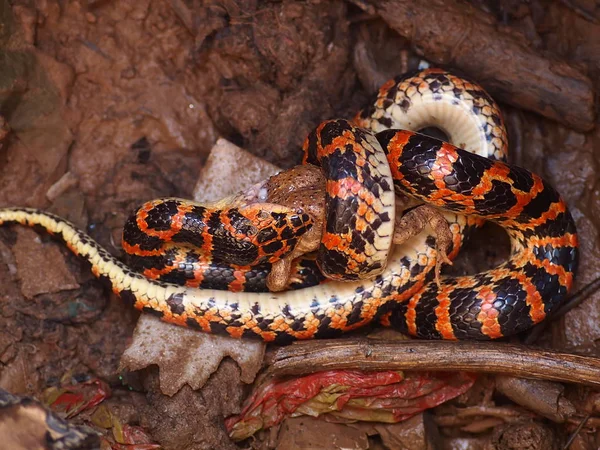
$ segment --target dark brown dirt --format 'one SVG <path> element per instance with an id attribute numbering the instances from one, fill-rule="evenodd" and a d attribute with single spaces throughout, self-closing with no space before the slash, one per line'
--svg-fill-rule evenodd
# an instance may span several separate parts
<path id="1" fill-rule="evenodd" d="M 219 135 L 284 168 L 299 163 L 303 138 L 320 120 L 354 115 L 386 78 L 416 67 L 421 56 L 427 57 L 427 45 L 440 37 L 417 33 L 420 43 L 401 37 L 380 18 L 361 9 L 368 1 L 171 0 L 69 1 L 0 0 L 0 167 L 0 204 L 47 208 L 77 223 L 113 253 L 119 254 L 120 228 L 132 207 L 150 198 L 173 195 L 189 197 L 208 153 Z M 118 361 L 130 338 L 137 314 L 103 291 L 79 260 L 45 236 L 13 227 L 0 230 L 0 386 L 14 393 L 38 395 L 68 372 L 98 375 L 118 388 Z M 584 134 L 531 112 L 502 105 L 510 132 L 511 160 L 545 177 L 562 192 L 572 209 L 580 233 L 581 261 L 576 290 L 600 276 L 600 128 Z M 596 92 L 600 87 L 600 7 L 589 1 L 474 0 L 469 3 L 486 12 L 492 31 L 517 33 L 523 46 L 542 56 L 556 58 L 593 81 Z M 241 382 L 232 360 L 211 377 L 208 387 L 198 393 L 186 388 L 170 399 L 159 395 L 155 375 L 149 373 L 142 387 L 146 396 L 134 396 L 139 421 L 164 448 L 233 448 L 223 429 L 222 418 L 236 411 L 242 398 Z M 557 440 L 563 443 L 586 413 L 582 408 L 588 390 L 568 391 L 578 412 L 561 426 L 533 419 L 519 409 L 515 416 L 484 412 L 471 418 L 479 427 L 465 433 L 465 423 L 437 424 L 446 445 L 497 445 L 489 448 L 512 448 L 521 441 L 536 449 L 545 444 L 541 436 L 554 426 Z M 600 292 L 595 294 L 549 329 L 539 342 L 558 349 L 600 356 Z M 500 230 L 488 225 L 480 232 L 454 272 L 472 271 L 500 261 L 507 256 L 507 241 Z M 577 437 L 582 448 L 598 448 L 598 410 Z M 510 401 L 494 392 L 493 381 L 472 405 L 505 405 Z M 251 445 L 256 448 L 273 448 L 276 431 L 265 433 Z M 373 448 L 384 448 L 381 438 L 354 433 Z M 291 424 L 285 425 L 286 437 L 301 432 Z M 448 68 L 466 70 L 451 59 L 446 60 Z M 468 41 L 469 29 L 456 29 Z M 391 442 L 390 430 L 378 432 Z"/>

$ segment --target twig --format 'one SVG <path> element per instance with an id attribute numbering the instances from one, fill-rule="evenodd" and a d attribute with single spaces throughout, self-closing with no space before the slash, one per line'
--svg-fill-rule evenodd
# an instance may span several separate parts
<path id="1" fill-rule="evenodd" d="M 558 309 L 549 317 L 543 322 L 533 328 L 528 334 L 524 341 L 525 344 L 534 344 L 542 333 L 544 332 L 550 323 L 561 317 L 571 310 L 578 306 L 591 295 L 600 289 L 600 277 L 589 283 L 574 294 Z"/>
<path id="2" fill-rule="evenodd" d="M 585 424 L 589 419 L 591 417 L 591 413 L 588 413 L 581 421 L 576 429 L 569 438 L 567 442 L 563 448 L 563 450 L 568 450 L 568 449 L 581 430 Z"/>
<path id="3" fill-rule="evenodd" d="M 110 55 L 106 54 L 103 50 L 94 43 L 90 41 L 84 39 L 80 39 L 80 42 L 85 46 L 96 53 L 100 55 L 104 58 L 108 60 L 113 61 L 113 59 Z"/>
<path id="4" fill-rule="evenodd" d="M 532 416 L 533 414 L 522 409 L 518 409 L 514 407 L 502 407 L 480 406 L 469 406 L 471 407 L 458 408 L 454 408 L 450 414 L 438 415 L 434 416 L 434 421 L 441 426 L 460 426 L 464 424 L 466 419 L 468 419 L 467 423 L 475 417 L 490 417 L 500 419 L 504 421 L 521 417 L 525 414 Z"/>
<path id="5" fill-rule="evenodd" d="M 498 342 L 460 342 L 411 340 L 403 341 L 374 341 L 366 339 L 339 339 L 313 342 L 298 342 L 286 347 L 278 348 L 268 355 L 266 361 L 269 366 L 264 376 L 280 376 L 305 374 L 320 371 L 338 369 L 373 370 L 401 370 L 466 371 L 493 373 L 504 373 L 524 378 L 543 379 L 582 384 L 600 388 L 600 359 Z"/>
<path id="6" fill-rule="evenodd" d="M 584 301 L 591 295 L 596 292 L 600 289 L 600 277 L 589 283 L 570 297 L 556 312 L 551 315 L 551 321 L 562 316 L 571 310 L 578 306 Z"/>
<path id="7" fill-rule="evenodd" d="M 570 0 L 560 0 L 561 3 L 566 7 L 570 9 L 575 13 L 586 20 L 590 22 L 595 24 L 599 24 L 600 22 L 596 16 L 588 10 Z"/>

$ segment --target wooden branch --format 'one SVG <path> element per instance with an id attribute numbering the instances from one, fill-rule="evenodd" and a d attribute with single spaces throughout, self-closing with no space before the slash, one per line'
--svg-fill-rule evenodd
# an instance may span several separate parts
<path id="1" fill-rule="evenodd" d="M 298 342 L 286 347 L 281 347 L 268 354 L 266 358 L 267 368 L 265 376 L 301 375 L 320 371 L 336 369 L 377 370 L 465 371 L 507 374 L 524 378 L 541 379 L 582 384 L 600 388 L 600 359 L 516 345 L 494 342 L 465 342 L 408 340 L 404 341 L 384 341 L 368 339 L 337 339 L 308 342 Z"/>
<path id="2" fill-rule="evenodd" d="M 411 41 L 415 51 L 435 64 L 455 66 L 484 86 L 494 98 L 511 105 L 538 113 L 579 131 L 590 131 L 595 125 L 594 94 L 591 80 L 567 63 L 543 55 L 526 45 L 524 37 L 516 32 L 501 28 L 492 16 L 472 6 L 464 0 L 430 0 L 425 2 L 410 0 L 362 0 L 376 10 L 377 14 L 394 30 Z"/>

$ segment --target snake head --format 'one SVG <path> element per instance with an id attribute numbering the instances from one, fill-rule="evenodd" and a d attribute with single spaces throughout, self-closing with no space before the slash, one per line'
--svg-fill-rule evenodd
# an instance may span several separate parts
<path id="1" fill-rule="evenodd" d="M 258 250 L 260 262 L 275 262 L 292 251 L 295 247 L 300 237 L 310 230 L 313 225 L 313 219 L 301 208 L 293 208 L 271 203 L 256 203 L 239 208 L 238 212 L 244 219 L 239 222 L 243 229 L 239 229 Z"/>

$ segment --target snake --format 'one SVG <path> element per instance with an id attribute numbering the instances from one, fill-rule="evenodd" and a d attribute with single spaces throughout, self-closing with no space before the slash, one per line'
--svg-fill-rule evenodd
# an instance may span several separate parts
<path id="1" fill-rule="evenodd" d="M 312 228 L 313 220 L 302 208 L 292 208 L 272 203 L 249 203 L 241 198 L 230 197 L 210 205 L 196 203 L 176 198 L 162 198 L 146 202 L 129 217 L 124 226 L 122 244 L 127 258 L 127 265 L 150 279 L 197 288 L 253 292 L 267 291 L 267 278 L 273 263 L 292 252 L 301 238 Z M 289 289 L 296 289 L 322 281 L 314 262 L 307 260 L 298 269 L 300 282 L 291 282 Z"/>
<path id="2" fill-rule="evenodd" d="M 227 277 L 236 289 L 216 290 L 204 279 L 195 286 L 146 277 L 115 257 L 73 224 L 51 213 L 35 209 L 14 207 L 0 209 L 0 224 L 17 223 L 28 226 L 38 226 L 65 243 L 71 251 L 90 262 L 93 274 L 107 284 L 125 303 L 174 324 L 206 332 L 223 334 L 236 338 L 251 337 L 282 344 L 299 339 L 334 337 L 372 323 L 379 323 L 423 339 L 494 339 L 518 334 L 543 320 L 564 301 L 573 283 L 578 261 L 578 242 L 575 224 L 564 200 L 548 182 L 528 170 L 506 163 L 507 137 L 499 109 L 486 92 L 476 84 L 441 69 L 427 69 L 410 76 L 398 77 L 382 85 L 373 104 L 350 121 L 340 119 L 321 123 L 304 142 L 305 161 L 320 160 L 328 177 L 324 201 L 329 204 L 348 197 L 362 209 L 370 232 L 373 226 L 389 230 L 390 216 L 383 220 L 377 209 L 366 215 L 363 203 L 372 206 L 385 182 L 378 182 L 374 197 L 358 198 L 351 189 L 341 188 L 334 164 L 349 164 L 347 159 L 333 164 L 329 156 L 353 152 L 348 140 L 382 148 L 388 167 L 394 192 L 443 210 L 453 237 L 449 258 L 453 260 L 470 229 L 488 220 L 506 229 L 512 246 L 509 259 L 498 267 L 470 276 L 444 276 L 435 281 L 432 274 L 438 257 L 434 238 L 427 232 L 404 244 L 382 250 L 389 253 L 385 262 L 375 261 L 376 276 L 349 282 L 316 280 L 313 286 L 279 292 L 252 292 L 243 288 L 245 275 L 231 271 Z M 234 223 L 225 203 L 200 211 L 205 220 L 190 219 L 193 208 L 204 208 L 173 199 L 163 199 L 140 208 L 147 217 L 159 216 L 155 208 L 166 208 L 166 222 L 154 229 L 174 237 L 179 233 L 188 234 L 185 223 L 206 226 L 214 218 L 214 229 L 231 234 L 221 222 Z M 309 233 L 312 225 L 302 209 L 273 212 L 292 215 L 285 220 L 291 232 L 287 244 L 276 244 L 274 251 L 248 256 L 247 262 L 266 263 L 284 255 L 302 233 Z M 137 212 L 131 220 L 135 228 L 127 238 L 149 238 Z M 433 126 L 442 130 L 453 144 L 413 131 Z M 327 222 L 324 233 L 346 235 L 348 223 L 335 226 Z M 346 240 L 351 259 L 360 253 Z M 243 210 L 246 206 L 238 197 L 236 206 Z M 240 221 L 249 230 L 255 231 L 247 221 Z M 362 244 L 375 243 L 373 235 Z"/>

